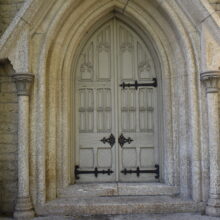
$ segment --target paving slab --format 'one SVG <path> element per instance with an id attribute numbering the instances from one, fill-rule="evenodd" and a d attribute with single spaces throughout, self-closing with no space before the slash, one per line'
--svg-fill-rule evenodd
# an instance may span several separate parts
<path id="1" fill-rule="evenodd" d="M 137 214 L 131 215 L 133 214 L 127 215 L 107 215 L 87 216 L 80 216 L 76 217 L 66 216 L 56 216 L 40 217 L 36 217 L 32 219 L 35 220 L 220 220 L 220 217 L 212 217 L 195 213 L 177 213 L 175 214 Z M 0 216 L 0 220 L 13 220 L 13 218 L 1 217 Z"/>
<path id="2" fill-rule="evenodd" d="M 40 217 L 39 217 L 32 219 L 35 220 L 220 220 L 220 217 L 212 217 L 204 215 L 192 213 L 179 213 L 175 214 L 149 214 L 121 215 L 109 215 L 89 216 L 70 217 L 66 216 L 64 217 L 60 216 Z"/>

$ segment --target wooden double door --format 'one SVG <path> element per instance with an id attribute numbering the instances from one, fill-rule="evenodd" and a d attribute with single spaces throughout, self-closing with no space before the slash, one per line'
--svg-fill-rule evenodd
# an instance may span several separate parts
<path id="1" fill-rule="evenodd" d="M 157 94 L 157 83 L 154 59 L 144 41 L 129 27 L 116 19 L 112 19 L 95 32 L 85 45 L 80 54 L 77 66 L 77 75 L 75 81 L 75 85 L 76 149 L 76 165 L 75 170 L 76 182 L 141 182 L 158 181 L 159 175 L 158 125 Z"/>

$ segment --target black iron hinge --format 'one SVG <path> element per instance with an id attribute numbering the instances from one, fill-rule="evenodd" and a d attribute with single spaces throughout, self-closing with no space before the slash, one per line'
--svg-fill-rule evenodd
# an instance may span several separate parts
<path id="1" fill-rule="evenodd" d="M 127 170 L 126 168 L 120 172 L 124 174 L 124 175 L 131 174 L 135 173 L 137 176 L 138 177 L 139 177 L 141 173 L 155 173 L 156 175 L 155 174 L 155 179 L 159 179 L 159 166 L 157 163 L 155 166 L 156 169 L 154 170 L 140 170 L 140 169 L 138 166 L 136 170 Z"/>
<path id="2" fill-rule="evenodd" d="M 94 174 L 96 178 L 97 178 L 99 174 L 105 174 L 110 175 L 114 172 L 113 171 L 109 169 L 107 170 L 98 170 L 98 169 L 96 166 L 94 170 L 79 170 L 79 166 L 77 164 L 75 167 L 75 177 L 76 179 L 80 179 L 79 175 L 84 174 Z"/>
<path id="3" fill-rule="evenodd" d="M 134 87 L 137 91 L 138 87 L 157 87 L 158 83 L 157 85 L 157 79 L 155 78 L 153 78 L 152 82 L 148 83 L 138 83 L 137 79 L 133 84 L 131 83 L 126 83 L 124 82 L 120 84 L 120 88 L 121 86 L 124 90 L 126 87 Z"/>

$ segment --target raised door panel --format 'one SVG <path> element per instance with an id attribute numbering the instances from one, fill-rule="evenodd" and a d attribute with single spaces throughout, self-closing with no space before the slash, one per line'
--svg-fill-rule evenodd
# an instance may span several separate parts
<path id="1" fill-rule="evenodd" d="M 153 60 L 152 56 L 151 56 L 149 51 L 144 44 L 140 41 L 136 41 L 137 59 L 137 67 L 138 79 L 141 80 L 151 80 L 154 76 L 155 78 L 155 69 Z"/>
<path id="2" fill-rule="evenodd" d="M 83 53 L 80 57 L 78 65 L 78 72 L 77 76 L 79 81 L 93 81 L 94 79 L 94 67 L 95 69 L 94 62 L 94 42 L 90 42 L 84 49 Z"/>
<path id="3" fill-rule="evenodd" d="M 100 81 L 109 81 L 111 77 L 111 57 L 112 53 L 111 37 L 111 33 L 112 23 L 107 25 L 106 26 L 102 31 L 98 33 L 97 38 L 97 48 L 96 52 L 97 64 L 97 80 Z"/>
<path id="4" fill-rule="evenodd" d="M 131 80 L 134 79 L 135 61 L 134 41 L 132 34 L 123 26 L 119 24 L 117 26 L 117 38 L 116 42 L 118 42 L 117 48 L 118 50 L 117 59 L 118 57 L 119 68 L 121 79 L 127 80 Z"/>

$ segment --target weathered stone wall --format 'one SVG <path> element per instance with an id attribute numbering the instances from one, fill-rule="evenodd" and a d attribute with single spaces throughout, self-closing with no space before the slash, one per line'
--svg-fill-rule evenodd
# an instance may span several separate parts
<path id="1" fill-rule="evenodd" d="M 7 27 L 15 16 L 18 11 L 21 7 L 25 1 L 26 0 L 0 0 L 0 37 L 6 29 Z"/>
<path id="2" fill-rule="evenodd" d="M 10 214 L 13 212 L 15 203 L 17 188 L 17 125 L 18 115 L 17 96 L 16 91 L 15 84 L 10 76 L 13 72 L 12 66 L 7 62 L 0 65 L 0 213 L 5 214 Z"/>
<path id="3" fill-rule="evenodd" d="M 220 0 L 209 0 L 210 3 L 218 13 L 220 17 Z"/>
<path id="4" fill-rule="evenodd" d="M 36 191 L 36 197 L 41 203 L 45 197 L 44 195 L 47 194 L 48 198 L 53 198 L 56 194 L 56 180 L 60 185 L 67 186 L 69 179 L 69 164 L 68 155 L 69 150 L 67 146 L 69 146 L 67 142 L 68 138 L 68 124 L 67 122 L 69 117 L 65 116 L 66 112 L 59 113 L 58 109 L 69 109 L 69 103 L 67 102 L 68 98 L 63 99 L 60 95 L 57 99 L 57 94 L 54 93 L 54 88 L 59 88 L 60 94 L 67 94 L 68 86 L 62 90 L 58 80 L 56 81 L 54 76 L 59 76 L 58 67 L 65 63 L 63 72 L 68 72 L 68 66 L 71 66 L 72 60 L 69 59 L 65 62 L 61 60 L 62 56 L 60 52 L 63 48 L 60 42 L 64 42 L 66 32 L 58 32 L 62 28 L 57 25 L 55 33 L 60 33 L 56 40 L 58 46 L 51 49 L 54 53 L 51 53 L 50 63 L 48 60 L 48 67 L 37 66 L 38 60 L 38 56 L 43 59 L 42 56 L 37 54 L 42 52 L 39 45 L 41 45 L 44 39 L 44 34 L 37 34 L 34 38 L 30 48 L 36 57 L 31 61 L 35 73 L 38 73 L 39 67 L 42 70 L 41 75 L 36 75 L 41 79 L 35 85 L 35 90 L 37 90 L 33 97 L 36 102 L 37 99 L 36 105 L 34 101 L 33 119 L 35 120 L 32 125 L 33 135 L 43 134 L 42 135 L 31 143 L 31 156 L 37 159 L 38 163 L 35 164 L 35 160 L 31 161 L 33 175 L 31 179 L 34 184 L 33 190 L 35 195 L 35 189 Z M 13 70 L 9 64 L 4 64 L 2 69 L 0 68 L 0 147 L 0 212 L 12 212 L 14 208 L 17 186 L 17 99 L 15 91 L 15 86 L 11 79 L 10 74 Z M 191 90 L 186 92 L 185 98 L 181 93 L 183 98 L 177 103 L 191 103 L 192 107 L 188 109 L 181 111 L 185 114 L 179 114 L 187 116 L 189 111 L 192 127 L 187 131 L 188 122 L 186 123 L 185 117 L 176 117 L 174 113 L 173 113 L 179 123 L 177 132 L 181 131 L 181 136 L 179 142 L 183 146 L 181 162 L 181 175 L 183 172 L 181 183 L 182 191 L 186 196 L 191 193 L 191 180 L 189 176 L 190 167 L 188 159 L 189 156 L 187 146 L 192 143 L 188 141 L 190 132 L 194 132 L 192 136 L 194 139 L 191 146 L 192 146 L 194 155 L 192 157 L 195 162 L 195 165 L 192 169 L 194 178 L 193 183 L 198 183 L 193 187 L 194 198 L 198 201 L 200 200 L 200 196 L 197 192 L 201 192 L 199 188 L 195 186 L 200 184 L 200 169 L 198 168 L 200 163 L 198 156 L 200 152 L 200 145 L 197 143 L 198 139 L 196 135 L 198 134 L 197 119 L 197 111 L 196 113 L 197 106 L 192 104 L 196 102 L 195 97 L 198 97 L 192 92 L 195 92 L 194 86 L 197 83 L 191 83 Z M 8 25 L 22 5 L 25 0 L 0 0 L 0 35 L 4 32 Z M 64 1 L 57 1 L 41 0 L 40 2 L 45 2 L 45 5 L 49 8 L 51 7 L 51 10 L 42 22 L 38 33 L 54 33 L 51 31 L 54 27 L 50 29 L 49 25 L 53 22 L 49 20 L 56 17 L 54 14 L 63 14 L 57 10 L 57 8 L 61 9 Z M 171 153 L 167 151 L 167 157 L 170 161 L 167 165 L 168 174 L 167 181 L 175 184 L 177 181 L 173 179 L 172 173 L 173 165 L 180 164 L 173 162 L 178 156 L 172 152 Z M 76 28 L 77 31 L 71 31 L 78 34 L 77 25 L 73 25 L 82 15 L 82 11 L 79 10 L 72 14 L 72 20 L 67 21 L 68 24 L 62 29 L 66 31 L 70 29 Z M 171 139 L 171 135 L 169 136 L 169 131 L 167 131 L 167 135 L 170 139 L 167 138 L 167 149 L 172 149 L 176 150 L 175 146 L 176 146 L 177 139 Z M 181 63 L 181 68 L 177 68 L 178 76 L 182 76 L 183 70 L 182 63 L 187 60 L 182 60 L 176 55 L 178 63 L 173 64 L 174 67 Z M 48 10 L 39 10 L 32 28 L 34 28 L 34 24 L 38 24 L 41 17 Z M 220 1 L 216 1 L 210 0 L 210 2 L 217 11 L 219 7 Z M 78 42 L 77 37 L 80 38 L 80 34 L 85 32 L 81 31 L 76 37 L 71 46 L 74 49 Z M 177 53 L 182 58 L 181 53 L 178 53 L 178 48 L 176 44 L 181 41 L 176 41 L 173 45 L 174 49 L 176 47 L 176 54 L 171 53 L 174 58 Z M 164 45 L 169 45 L 167 40 L 167 43 L 161 44 L 161 48 L 166 48 L 164 54 L 169 54 L 170 49 Z M 43 76 L 46 75 L 51 76 L 51 82 L 46 85 L 44 82 L 45 81 Z M 49 180 L 48 188 L 44 186 L 45 170 L 47 171 L 46 176 L 47 180 Z M 46 86 L 48 87 L 49 99 L 45 98 L 44 91 L 47 90 Z M 91 17 L 95 20 L 98 14 L 100 17 L 101 11 L 97 10 L 99 13 L 94 10 L 97 14 Z M 21 45 L 16 48 L 15 57 L 17 58 L 16 52 L 22 51 Z M 168 34 L 171 27 L 168 24 L 166 29 L 167 36 L 172 36 Z M 176 87 L 171 91 L 176 91 L 178 92 L 173 94 L 179 94 L 180 89 Z M 45 116 L 49 116 L 49 122 L 44 122 Z M 167 116 L 167 124 L 170 124 L 171 117 Z M 155 33 L 162 34 L 163 32 L 158 28 L 158 32 L 157 33 L 155 27 Z M 49 110 L 45 112 L 44 111 L 48 105 L 50 110 L 50 114 L 48 114 Z M 165 97 L 171 97 L 167 89 Z M 44 162 L 45 150 L 46 148 L 46 167 Z M 183 36 L 183 39 L 188 43 L 188 37 Z M 55 119 L 62 119 L 64 118 L 64 122 L 60 123 L 61 120 L 53 121 Z M 174 129 L 177 128 L 177 123 L 173 121 Z M 57 4 L 55 8 L 51 6 L 55 1 Z M 174 147 L 168 146 L 168 144 L 174 142 Z M 75 3 L 70 8 L 71 10 L 78 7 L 75 7 Z M 67 55 L 72 54 L 73 50 L 69 50 Z M 51 43 L 53 36 L 47 35 L 52 38 L 47 41 Z M 182 36 L 182 31 L 178 32 L 178 36 Z M 64 107 L 60 107 L 59 103 L 64 103 Z M 173 109 L 178 109 L 178 105 L 174 105 Z M 168 80 L 167 78 L 167 88 L 170 88 Z M 68 77 L 64 80 L 67 86 Z M 183 24 L 186 18 L 187 17 L 182 17 Z M 87 2 L 89 5 L 90 0 L 80 2 Z M 184 86 L 182 82 L 177 85 Z M 47 134 L 47 125 L 49 127 L 49 131 Z M 56 169 L 56 164 L 58 164 L 58 172 Z M 49 100 L 46 104 L 42 101 Z M 168 104 L 165 108 L 169 111 Z M 177 137 L 176 132 L 172 137 Z M 44 139 L 45 137 L 49 139 L 46 142 Z M 147 5 L 149 1 L 143 1 Z M 191 48 L 185 50 L 191 52 Z M 205 156 L 202 160 L 207 161 Z M 165 37 L 161 36 L 161 39 L 166 39 Z M 139 9 L 139 2 L 136 7 Z M 155 12 L 156 20 L 158 15 Z M 99 0 L 95 3 L 99 5 Z M 176 19 L 176 24 L 178 24 L 178 19 Z M 56 150 L 61 153 L 56 154 Z M 205 150 L 203 155 L 207 155 Z M 63 170 L 66 171 L 61 176 Z M 190 26 L 188 30 L 192 31 Z M 172 32 L 173 39 L 175 35 Z M 159 21 L 166 21 L 166 19 L 161 20 Z M 190 71 L 194 72 L 191 67 Z M 192 112 L 194 116 L 190 116 Z M 39 165 L 39 169 L 35 168 Z M 175 170 L 179 170 L 178 166 Z M 24 33 L 20 32 L 21 36 Z M 55 156 L 58 155 L 58 160 Z M 64 145 L 65 150 L 62 149 Z M 50 69 L 49 73 L 46 72 Z M 184 47 L 181 44 L 180 47 Z M 58 123 L 58 129 L 56 126 Z M 143 16 L 144 18 L 148 16 Z M 60 145 L 56 143 L 61 143 Z M 63 157 L 59 155 L 64 155 Z"/>

